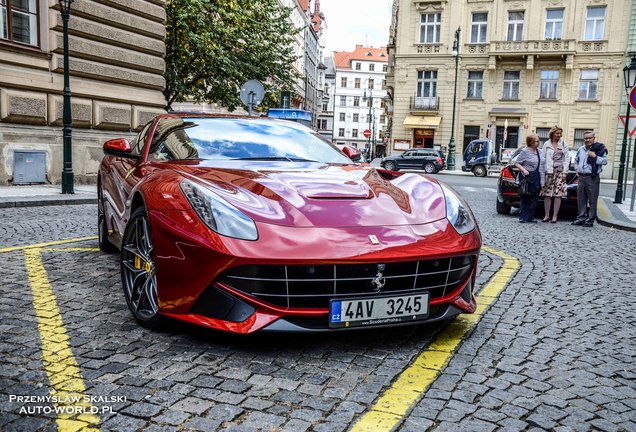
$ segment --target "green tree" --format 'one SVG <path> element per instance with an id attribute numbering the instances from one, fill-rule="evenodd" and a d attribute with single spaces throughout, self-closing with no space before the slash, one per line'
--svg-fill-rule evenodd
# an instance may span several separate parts
<path id="1" fill-rule="evenodd" d="M 282 7 L 277 0 L 168 0 L 166 6 L 167 19 L 166 28 L 166 87 L 164 92 L 169 110 L 173 103 L 191 100 L 198 102 L 219 103 L 232 111 L 242 104 L 239 97 L 240 87 L 248 79 L 257 79 L 263 83 L 271 104 L 280 90 L 291 88 L 297 75 L 292 65 L 296 59 L 292 44 L 295 31 L 289 19 L 291 9 Z"/>

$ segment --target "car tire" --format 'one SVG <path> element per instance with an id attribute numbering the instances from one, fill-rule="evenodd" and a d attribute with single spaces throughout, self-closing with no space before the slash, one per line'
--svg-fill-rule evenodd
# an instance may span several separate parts
<path id="1" fill-rule="evenodd" d="M 387 170 L 392 171 L 396 171 L 398 170 L 397 167 L 395 163 L 391 161 L 386 161 L 384 165 L 384 168 Z"/>
<path id="2" fill-rule="evenodd" d="M 481 165 L 476 165 L 472 170 L 473 174 L 478 177 L 486 177 L 487 173 L 485 166 Z"/>
<path id="3" fill-rule="evenodd" d="M 511 211 L 511 206 L 508 205 L 502 202 L 500 202 L 497 198 L 496 203 L 496 210 L 498 214 L 507 215 L 509 215 Z"/>
<path id="4" fill-rule="evenodd" d="M 159 314 L 159 305 L 155 270 L 154 263 L 155 257 L 147 212 L 144 207 L 139 207 L 132 213 L 124 234 L 121 252 L 121 269 L 122 285 L 127 304 L 137 322 L 148 329 L 157 329 L 165 323 L 166 318 Z"/>
<path id="5" fill-rule="evenodd" d="M 98 244 L 99 248 L 102 252 L 109 253 L 113 253 L 117 251 L 116 247 L 108 238 L 108 229 L 106 223 L 106 219 L 105 215 L 104 208 L 103 192 L 100 185 L 98 185 Z"/>
<path id="6" fill-rule="evenodd" d="M 436 169 L 434 164 L 430 163 L 426 163 L 423 168 L 426 173 L 431 174 L 436 173 Z"/>

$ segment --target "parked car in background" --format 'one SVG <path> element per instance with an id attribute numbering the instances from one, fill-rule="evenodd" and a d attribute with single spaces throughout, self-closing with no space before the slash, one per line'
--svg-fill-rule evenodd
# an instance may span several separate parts
<path id="1" fill-rule="evenodd" d="M 498 214 L 510 214 L 512 208 L 519 208 L 520 195 L 519 194 L 517 181 L 518 171 L 514 164 L 521 149 L 518 149 L 514 154 L 508 165 L 501 170 L 497 187 L 497 193 L 496 210 Z M 562 198 L 561 207 L 563 211 L 577 211 L 577 199 L 578 179 L 575 172 L 570 170 L 567 176 L 567 197 Z M 540 197 L 537 209 L 539 212 L 543 210 L 543 197 Z"/>
<path id="2" fill-rule="evenodd" d="M 395 156 L 388 156 L 382 159 L 380 166 L 391 171 L 398 171 L 401 169 L 421 169 L 430 174 L 436 173 L 444 168 L 444 159 L 440 156 L 439 151 L 429 148 L 415 148 L 404 151 L 402 154 Z"/>

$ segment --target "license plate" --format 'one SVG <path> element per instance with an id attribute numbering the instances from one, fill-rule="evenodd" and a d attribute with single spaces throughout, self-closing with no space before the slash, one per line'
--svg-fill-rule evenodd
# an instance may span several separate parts
<path id="1" fill-rule="evenodd" d="M 330 316 L 329 323 L 332 328 L 379 325 L 421 320 L 427 318 L 429 313 L 429 293 L 415 295 L 390 297 L 378 297 L 357 299 L 335 300 L 330 300 Z"/>

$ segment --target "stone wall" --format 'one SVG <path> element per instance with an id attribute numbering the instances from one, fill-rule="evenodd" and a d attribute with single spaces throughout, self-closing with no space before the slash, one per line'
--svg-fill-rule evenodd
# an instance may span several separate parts
<path id="1" fill-rule="evenodd" d="M 74 0 L 69 23 L 70 82 L 72 98 L 73 136 L 73 169 L 77 183 L 94 181 L 101 155 L 102 141 L 115 137 L 130 137 L 155 115 L 164 111 L 165 21 L 164 0 Z M 39 11 L 39 47 L 27 47 L 0 40 L 0 184 L 11 184 L 13 176 L 13 155 L 15 150 L 40 150 L 47 153 L 46 175 L 49 182 L 58 183 L 61 177 L 62 163 L 63 64 L 62 20 L 57 0 L 41 0 Z"/>

